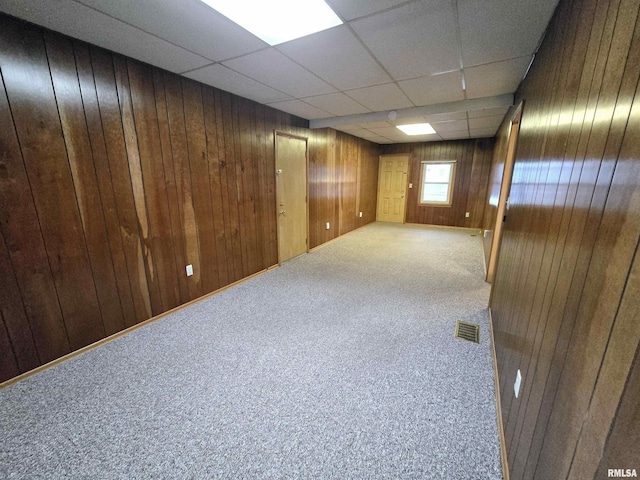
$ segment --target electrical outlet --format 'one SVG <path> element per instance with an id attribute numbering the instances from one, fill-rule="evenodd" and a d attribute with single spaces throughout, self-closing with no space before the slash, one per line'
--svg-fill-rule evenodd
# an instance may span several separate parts
<path id="1" fill-rule="evenodd" d="M 470 212 L 466 212 L 465 217 L 465 218 L 469 218 L 470 216 Z"/>
<path id="2" fill-rule="evenodd" d="M 329 230 L 330 228 L 330 223 L 328 222 L 326 222 L 326 230 Z"/>
<path id="3" fill-rule="evenodd" d="M 408 188 L 411 189 L 413 188 L 413 184 L 411 183 L 409 183 Z"/>
<path id="4" fill-rule="evenodd" d="M 514 389 L 515 397 L 518 398 L 521 384 L 522 378 L 520 370 L 518 369 L 515 383 L 514 384 Z"/>
<path id="5" fill-rule="evenodd" d="M 363 216 L 363 212 L 359 212 L 359 218 L 362 218 Z"/>
<path id="6" fill-rule="evenodd" d="M 193 266 L 190 264 L 186 266 L 186 275 L 188 276 L 192 276 L 193 274 Z"/>

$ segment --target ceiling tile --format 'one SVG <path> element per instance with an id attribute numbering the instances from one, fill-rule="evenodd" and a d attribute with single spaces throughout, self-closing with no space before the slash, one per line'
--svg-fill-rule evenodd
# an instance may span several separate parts
<path id="1" fill-rule="evenodd" d="M 342 93 L 333 93 L 325 95 L 309 97 L 306 97 L 302 100 L 319 108 L 327 111 L 335 115 L 341 116 L 359 114 L 370 112 L 370 111 L 349 97 Z"/>
<path id="2" fill-rule="evenodd" d="M 478 0 L 457 0 L 462 42 L 463 65 L 467 67 L 533 54 L 556 6 L 558 0 L 495 0 L 478 2 Z"/>
<path id="3" fill-rule="evenodd" d="M 359 136 L 362 134 L 366 134 L 370 133 L 368 130 L 357 126 L 358 125 L 346 125 L 344 126 L 339 126 L 333 127 L 337 130 L 345 132 L 355 136 Z"/>
<path id="4" fill-rule="evenodd" d="M 466 120 L 466 114 L 465 110 L 460 112 L 455 112 L 439 114 L 434 114 L 425 116 L 425 120 L 431 123 L 456 120 Z"/>
<path id="5" fill-rule="evenodd" d="M 281 102 L 270 103 L 269 106 L 274 108 L 309 120 L 314 119 L 331 117 L 331 114 L 323 110 L 319 109 L 300 100 L 295 99 Z"/>
<path id="6" fill-rule="evenodd" d="M 350 20 L 374 13 L 387 9 L 406 2 L 406 0 L 329 0 L 327 3 L 331 5 L 334 11 L 344 19 L 346 20 Z"/>
<path id="7" fill-rule="evenodd" d="M 462 88 L 462 75 L 461 70 L 443 74 L 419 77 L 419 78 L 397 82 L 399 86 L 406 94 L 415 105 L 420 106 L 464 100 L 464 92 Z"/>
<path id="8" fill-rule="evenodd" d="M 453 131 L 449 132 L 443 132 L 439 133 L 440 137 L 444 140 L 452 140 L 465 139 L 469 139 L 469 133 L 466 131 Z"/>
<path id="9" fill-rule="evenodd" d="M 493 116 L 491 117 L 487 117 L 473 118 L 469 119 L 469 125 L 470 129 L 474 129 L 474 130 L 478 129 L 491 128 L 498 128 L 502 122 L 504 116 Z"/>
<path id="10" fill-rule="evenodd" d="M 414 2 L 393 10 L 352 22 L 351 26 L 392 76 L 397 80 L 412 78 L 460 69 L 460 54 L 456 36 L 456 29 L 451 0 L 436 0 L 428 2 Z"/>
<path id="11" fill-rule="evenodd" d="M 395 143 L 388 138 L 370 133 L 368 134 L 364 135 L 358 135 L 360 139 L 361 138 L 371 141 L 375 143 Z"/>
<path id="12" fill-rule="evenodd" d="M 496 116 L 500 115 L 504 117 L 510 107 L 506 106 L 504 107 L 498 107 L 486 109 L 475 110 L 471 110 L 467 113 L 469 118 L 477 118 L 491 116 Z"/>
<path id="13" fill-rule="evenodd" d="M 127 24 L 72 0 L 58 0 L 54 2 L 44 2 L 40 0 L 17 0 L 15 1 L 3 1 L 0 9 L 7 13 L 45 27 L 116 52 L 177 73 L 203 66 L 211 61 L 174 45 L 153 35 L 144 32 Z"/>
<path id="14" fill-rule="evenodd" d="M 335 92 L 336 90 L 325 82 L 273 48 L 257 52 L 225 62 L 224 65 L 257 81 L 297 98 Z"/>
<path id="15" fill-rule="evenodd" d="M 388 122 L 395 126 L 400 125 L 407 125 L 426 122 L 426 118 L 423 116 L 418 116 L 414 117 L 404 117 Z"/>
<path id="16" fill-rule="evenodd" d="M 444 132 L 458 131 L 462 130 L 464 131 L 468 131 L 468 126 L 466 118 L 465 120 L 459 120 L 451 121 L 436 123 L 432 123 L 433 128 L 439 133 Z"/>
<path id="17" fill-rule="evenodd" d="M 80 0 L 85 4 L 108 14 L 191 51 L 215 61 L 219 61 L 242 55 L 267 47 L 266 43 L 199 0 L 137 0 L 133 2 L 129 0 Z"/>
<path id="18" fill-rule="evenodd" d="M 407 136 L 395 127 L 387 127 L 371 128 L 367 129 L 377 135 L 388 137 L 401 136 Z"/>
<path id="19" fill-rule="evenodd" d="M 396 84 L 390 83 L 387 84 L 363 88 L 361 89 L 350 90 L 345 93 L 358 102 L 371 110 L 375 112 L 409 107 L 413 106 L 404 93 L 400 90 Z"/>
<path id="20" fill-rule="evenodd" d="M 472 129 L 471 129 L 469 133 L 470 133 L 470 138 L 480 138 L 491 137 L 495 136 L 495 135 L 497 131 L 497 127 L 495 128 Z"/>
<path id="21" fill-rule="evenodd" d="M 380 121 L 376 122 L 370 122 L 359 124 L 360 127 L 369 129 L 370 128 L 383 128 L 393 126 L 390 122 L 383 121 Z"/>
<path id="22" fill-rule="evenodd" d="M 442 139 L 439 135 L 435 135 L 431 134 L 433 135 L 427 135 L 411 136 L 409 142 L 428 142 L 441 141 Z"/>
<path id="23" fill-rule="evenodd" d="M 220 64 L 215 64 L 186 73 L 184 76 L 235 94 L 264 104 L 279 101 L 290 99 L 288 95 L 261 84 L 252 79 L 231 70 Z"/>
<path id="24" fill-rule="evenodd" d="M 356 38 L 348 28 L 343 25 L 279 45 L 276 48 L 332 85 L 342 90 L 353 89 L 372 85 L 386 83 L 392 80 Z"/>
<path id="25" fill-rule="evenodd" d="M 465 68 L 465 76 L 467 91 L 467 96 L 471 99 L 513 93 L 517 88 L 525 74 L 532 57 L 527 56 L 470 68 Z"/>

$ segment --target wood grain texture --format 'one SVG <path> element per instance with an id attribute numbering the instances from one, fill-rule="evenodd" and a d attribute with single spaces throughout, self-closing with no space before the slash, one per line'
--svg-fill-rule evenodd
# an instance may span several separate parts
<path id="1" fill-rule="evenodd" d="M 0 14 L 0 297 L 0 348 L 2 352 L 0 382 L 55 359 L 81 347 L 277 264 L 274 134 L 276 130 L 309 138 L 309 155 L 315 159 L 314 180 L 310 185 L 317 193 L 309 223 L 316 246 L 374 220 L 379 146 L 334 130 L 309 131 L 308 121 Z M 186 278 L 185 265 L 194 266 L 194 275 Z M 329 232 L 323 228 L 327 220 L 333 225 Z"/>
<path id="2" fill-rule="evenodd" d="M 310 131 L 309 140 L 309 169 L 308 173 L 309 185 L 309 213 L 310 219 L 309 232 L 310 238 L 309 247 L 313 248 L 364 225 L 375 221 L 376 213 L 379 148 L 376 144 L 330 129 L 319 129 Z M 331 225 L 329 231 L 324 227 L 327 222 Z M 361 218 L 359 212 L 364 213 Z"/>
<path id="3" fill-rule="evenodd" d="M 13 124 L 19 141 L 34 202 L 60 307 L 64 318 L 67 338 L 72 349 L 80 348 L 97 340 L 106 334 L 98 300 L 77 200 L 67 151 L 60 122 L 42 31 L 26 24 L 19 24 L 6 20 L 0 26 L 0 66 L 13 119 Z M 29 85 L 31 89 L 25 90 L 24 85 Z"/>
<path id="4" fill-rule="evenodd" d="M 503 122 L 496 135 L 490 168 L 489 180 L 486 188 L 487 188 L 484 212 L 482 223 L 485 232 L 483 236 L 483 241 L 484 257 L 487 268 L 490 257 L 491 248 L 493 240 L 493 232 L 496 224 L 501 187 L 504 171 L 507 152 L 510 127 L 509 122 Z M 511 118 L 511 110 L 510 110 L 504 118 Z"/>
<path id="5" fill-rule="evenodd" d="M 0 256 L 2 263 L 0 306 L 9 337 L 15 345 L 14 353 L 21 372 L 33 368 L 40 363 L 52 360 L 69 352 L 70 348 L 66 332 L 40 225 L 15 128 L 8 128 L 13 122 L 3 82 L 0 94 L 0 121 L 5 127 L 0 129 L 0 144 L 2 148 L 0 155 L 0 225 L 3 241 L 0 245 L 6 253 Z M 23 297 L 30 298 L 28 302 L 23 301 Z"/>
<path id="6" fill-rule="evenodd" d="M 633 394 L 634 366 L 640 334 L 636 323 L 640 315 L 636 259 L 640 228 L 638 136 L 640 132 L 638 81 L 640 74 L 640 29 L 638 0 L 605 2 L 561 0 L 532 68 L 517 93 L 516 101 L 524 101 L 508 214 L 491 301 L 500 383 L 500 395 L 511 479 L 601 478 L 607 468 L 633 468 L 636 457 L 621 439 L 620 411 L 629 418 L 635 414 L 625 395 Z M 493 163 L 494 176 L 504 160 L 507 130 L 504 124 L 500 131 Z M 490 229 L 495 222 L 490 200 L 499 184 L 491 180 L 484 228 Z M 513 384 L 518 368 L 524 379 L 518 400 L 513 396 Z M 621 464 L 606 463 L 613 458 Z"/>
<path id="7" fill-rule="evenodd" d="M 413 184 L 413 188 L 408 189 L 406 212 L 406 222 L 426 224 L 478 228 L 482 227 L 485 208 L 485 203 L 493 153 L 493 139 L 481 139 L 479 140 L 468 140 L 388 145 L 381 145 L 381 154 L 391 154 L 406 153 L 410 154 L 408 182 Z M 452 206 L 432 207 L 419 204 L 421 173 L 421 161 L 456 160 L 456 170 L 452 202 Z M 469 211 L 469 217 L 464 216 Z"/>
<path id="8" fill-rule="evenodd" d="M 95 286 L 106 335 L 110 335 L 124 328 L 124 321 L 106 227 L 105 216 L 97 180 L 95 164 L 85 114 L 85 107 L 80 90 L 80 85 L 76 75 L 68 75 L 76 72 L 76 60 L 72 42 L 68 39 L 46 32 L 45 38 L 52 81 L 74 187 Z"/>
<path id="9" fill-rule="evenodd" d="M 129 160 L 124 133 L 124 126 L 118 96 L 113 58 L 109 53 L 92 47 L 90 52 L 99 111 L 107 156 L 110 179 L 105 175 L 101 176 L 101 181 L 107 182 L 111 181 L 114 196 L 117 219 L 119 225 L 118 232 L 125 255 L 128 279 L 135 311 L 135 324 L 152 317 L 151 298 L 146 270 L 144 239 L 142 233 L 142 225 L 138 220 L 135 199 L 129 166 Z M 126 280 L 121 276 L 121 281 Z"/>

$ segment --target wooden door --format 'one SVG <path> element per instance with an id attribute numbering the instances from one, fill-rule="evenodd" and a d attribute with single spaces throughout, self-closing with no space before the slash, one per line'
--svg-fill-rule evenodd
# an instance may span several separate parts
<path id="1" fill-rule="evenodd" d="M 503 227 L 508 211 L 508 201 L 513 172 L 514 162 L 521 115 L 522 104 L 521 103 L 513 117 L 510 129 L 506 156 L 500 190 L 495 228 L 494 229 L 487 270 L 486 282 L 492 283 L 496 272 Z"/>
<path id="2" fill-rule="evenodd" d="M 409 155 L 382 155 L 380 158 L 380 166 L 378 192 L 377 219 L 379 221 L 403 223 L 405 218 L 407 179 Z"/>
<path id="3" fill-rule="evenodd" d="M 306 139 L 276 132 L 276 199 L 277 231 L 279 264 L 308 251 L 307 242 L 308 234 L 307 191 L 307 143 Z"/>

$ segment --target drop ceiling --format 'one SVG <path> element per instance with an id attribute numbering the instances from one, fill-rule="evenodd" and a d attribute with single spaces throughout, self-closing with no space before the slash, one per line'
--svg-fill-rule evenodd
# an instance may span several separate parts
<path id="1" fill-rule="evenodd" d="M 326 0 L 345 24 L 312 35 L 272 47 L 197 0 L 0 0 L 0 11 L 290 113 L 311 120 L 311 127 L 328 126 L 380 144 L 489 137 L 495 134 L 511 102 L 512 96 L 525 74 L 558 0 Z M 430 121 L 438 134 L 413 137 L 406 136 L 394 125 Z"/>

